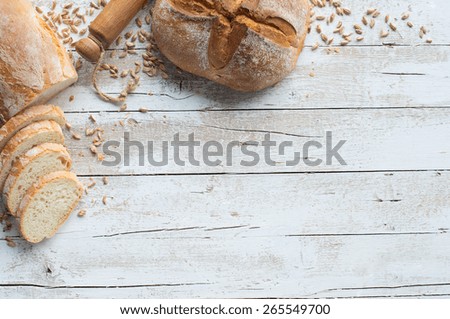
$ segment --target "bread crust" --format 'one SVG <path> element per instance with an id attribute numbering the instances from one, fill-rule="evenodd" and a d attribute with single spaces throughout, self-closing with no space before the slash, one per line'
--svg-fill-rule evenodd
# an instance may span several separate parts
<path id="1" fill-rule="evenodd" d="M 305 40 L 310 21 L 310 5 L 308 0 L 287 0 L 281 1 L 261 0 L 157 0 L 153 12 L 153 31 L 156 42 L 162 53 L 177 66 L 186 71 L 204 77 L 240 91 L 258 91 L 278 83 L 294 69 Z"/>
<path id="2" fill-rule="evenodd" d="M 23 224 L 24 217 L 29 213 L 27 209 L 32 201 L 34 196 L 44 187 L 48 184 L 54 182 L 58 180 L 65 179 L 74 183 L 76 187 L 77 196 L 78 196 L 77 200 L 69 207 L 68 206 L 67 212 L 64 217 L 51 234 L 47 238 L 51 238 L 65 222 L 66 222 L 70 215 L 79 203 L 82 197 L 83 189 L 83 185 L 79 182 L 77 177 L 74 173 L 70 172 L 62 171 L 51 173 L 41 178 L 39 182 L 31 187 L 27 192 L 19 207 L 18 212 L 20 217 L 19 226 L 20 231 L 25 240 L 31 243 L 38 243 L 37 241 L 33 241 L 27 234 Z"/>
<path id="3" fill-rule="evenodd" d="M 55 133 L 59 140 L 60 144 L 64 144 L 64 136 L 60 127 L 59 124 L 53 121 L 39 121 L 31 124 L 20 131 L 9 141 L 0 154 L 0 191 L 4 192 L 3 191 L 3 187 L 6 179 L 10 171 L 11 166 L 14 160 L 13 156 L 15 156 L 17 148 L 23 143 L 27 141 L 31 136 L 45 132 L 51 132 Z"/>
<path id="4" fill-rule="evenodd" d="M 6 121 L 29 106 L 41 104 L 46 102 L 59 92 L 77 81 L 78 76 L 72 62 L 65 49 L 49 26 L 38 16 L 29 0 L 15 0 L 13 1 L 0 1 L 0 11 L 2 15 L 0 23 L 0 116 Z"/>
<path id="5" fill-rule="evenodd" d="M 59 144 L 49 143 L 45 143 L 35 147 L 27 152 L 16 161 L 15 161 L 6 181 L 4 187 L 3 195 L 6 206 L 10 213 L 14 211 L 10 198 L 11 191 L 15 188 L 19 178 L 27 167 L 37 159 L 49 154 L 53 153 L 58 154 L 59 158 L 65 163 L 67 172 L 71 169 L 72 165 L 72 161 L 70 156 L 65 146 Z"/>
<path id="6" fill-rule="evenodd" d="M 50 120 L 54 121 L 63 127 L 65 125 L 66 121 L 63 111 L 59 107 L 52 105 L 37 105 L 26 109 L 9 120 L 0 128 L 0 153 L 5 146 L 14 135 L 19 131 L 29 125 L 35 122 L 46 120 Z"/>

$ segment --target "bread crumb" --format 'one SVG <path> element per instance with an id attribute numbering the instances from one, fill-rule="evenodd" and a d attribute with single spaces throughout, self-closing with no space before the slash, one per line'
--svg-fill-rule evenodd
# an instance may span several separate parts
<path id="1" fill-rule="evenodd" d="M 79 59 L 78 59 L 75 64 L 75 68 L 78 72 L 82 67 L 82 61 Z M 81 34 L 81 31 L 80 34 L 82 35 L 85 33 Z M 88 29 L 83 29 L 86 30 Z"/>
<path id="2" fill-rule="evenodd" d="M 12 228 L 12 224 L 9 220 L 5 220 L 4 223 L 3 231 L 5 232 L 9 232 Z"/>
<path id="3" fill-rule="evenodd" d="M 107 205 L 107 196 L 103 196 L 102 201 L 103 204 L 106 205 Z"/>
<path id="4" fill-rule="evenodd" d="M 72 133 L 72 138 L 76 140 L 81 140 L 81 135 L 77 133 L 73 132 Z"/>
<path id="5" fill-rule="evenodd" d="M 101 153 L 98 153 L 97 156 L 98 161 L 103 162 L 105 159 L 105 155 Z"/>
<path id="6" fill-rule="evenodd" d="M 16 243 L 13 241 L 11 237 L 6 237 L 5 239 L 6 241 L 8 246 L 12 248 L 16 247 Z"/>
<path id="7" fill-rule="evenodd" d="M 69 98 L 69 102 L 73 102 L 75 98 L 72 94 Z"/>
<path id="8" fill-rule="evenodd" d="M 86 213 L 86 211 L 84 210 L 80 210 L 82 211 L 78 212 L 77 216 L 81 218 L 84 217 L 85 217 Z"/>
<path id="9" fill-rule="evenodd" d="M 5 213 L 1 214 L 0 215 L 0 224 L 4 224 L 3 231 L 6 232 L 10 231 L 12 227 L 12 223 L 9 220 L 9 215 Z"/>
<path id="10" fill-rule="evenodd" d="M 90 148 L 91 153 L 93 154 L 97 154 L 98 152 L 98 151 L 95 145 L 91 145 Z"/>
<path id="11" fill-rule="evenodd" d="M 108 185 L 109 183 L 109 178 L 106 176 L 104 176 L 102 180 L 104 185 Z"/>

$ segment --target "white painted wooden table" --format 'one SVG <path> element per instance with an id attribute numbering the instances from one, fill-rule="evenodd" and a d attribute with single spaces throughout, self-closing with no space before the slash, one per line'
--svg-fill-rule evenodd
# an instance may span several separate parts
<path id="1" fill-rule="evenodd" d="M 268 297 L 450 297 L 450 47 L 450 2 L 446 0 L 372 0 L 344 1 L 354 14 L 345 23 L 357 22 L 368 7 L 376 7 L 396 18 L 409 9 L 415 27 L 412 31 L 399 21 L 398 32 L 383 40 L 379 40 L 379 25 L 360 43 L 341 48 L 339 53 L 328 54 L 325 47 L 312 52 L 310 48 L 319 38 L 315 31 L 310 35 L 296 71 L 277 87 L 255 94 L 240 94 L 187 74 L 178 72 L 167 62 L 169 79 L 142 77 L 141 85 L 128 101 L 128 113 L 119 113 L 116 106 L 105 103 L 96 96 L 90 85 L 91 66 L 85 65 L 80 71 L 80 81 L 51 102 L 64 108 L 68 119 L 79 133 L 92 124 L 87 117 L 92 113 L 105 129 L 106 140 L 122 140 L 124 132 L 130 132 L 134 140 L 154 140 L 157 146 L 177 133 L 183 136 L 193 132 L 202 141 L 215 140 L 225 144 L 231 141 L 262 140 L 266 131 L 278 142 L 288 140 L 299 146 L 313 136 L 323 137 L 326 131 L 332 131 L 336 140 L 348 140 L 341 153 L 349 165 L 286 167 L 281 157 L 274 168 L 263 163 L 251 168 L 238 165 L 214 167 L 177 166 L 173 163 L 163 167 L 139 166 L 136 160 L 129 166 L 104 167 L 89 152 L 90 139 L 68 140 L 76 171 L 87 186 L 91 177 L 98 183 L 85 197 L 79 209 L 88 210 L 85 219 L 74 215 L 54 238 L 39 245 L 31 246 L 11 233 L 18 245 L 14 250 L 4 244 L 0 249 L 0 298 L 113 298 Z M 104 77 L 102 87 L 110 93 L 120 92 L 120 83 Z M 418 29 L 422 24 L 430 30 L 431 45 L 418 37 Z M 136 57 L 111 62 L 121 67 L 130 66 Z M 102 176 L 109 176 L 110 185 L 102 186 Z M 50 0 L 35 0 L 42 7 L 48 6 Z M 142 107 L 150 108 L 150 112 L 144 115 L 137 110 Z M 89 0 L 77 0 L 78 4 L 88 4 Z M 76 97 L 72 103 L 67 102 L 71 94 Z M 234 159 L 239 162 L 243 155 L 237 154 Z M 102 196 L 108 197 L 106 206 L 102 202 Z M 125 119 L 125 128 L 117 124 Z M 324 156 L 319 150 L 313 157 Z"/>

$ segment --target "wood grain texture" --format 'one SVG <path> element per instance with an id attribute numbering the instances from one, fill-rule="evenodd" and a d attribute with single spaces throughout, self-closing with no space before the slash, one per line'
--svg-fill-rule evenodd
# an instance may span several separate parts
<path id="1" fill-rule="evenodd" d="M 80 208 L 88 211 L 88 216 L 82 219 L 73 216 L 55 238 L 38 246 L 32 246 L 20 241 L 18 250 L 4 249 L 0 251 L 3 267 L 8 273 L 7 283 L 14 285 L 0 291 L 3 297 L 19 296 L 105 297 L 109 296 L 142 297 L 302 297 L 367 296 L 448 293 L 448 230 L 449 224 L 448 173 L 421 173 L 369 174 L 339 174 L 243 176 L 111 177 L 109 186 L 101 186 L 101 179 L 96 179 L 99 185 L 91 189 Z M 101 199 L 106 193 L 109 197 L 106 206 L 101 205 Z M 91 183 L 86 177 L 82 182 Z"/>
<path id="2" fill-rule="evenodd" d="M 315 30 L 307 39 L 307 47 L 301 56 L 297 70 L 287 79 L 275 87 L 256 94 L 239 94 L 182 72 L 167 62 L 169 79 L 142 77 L 141 85 L 127 102 L 129 113 L 117 113 L 118 106 L 103 103 L 92 91 L 90 80 L 92 66 L 85 64 L 80 71 L 80 81 L 51 102 L 62 106 L 75 131 L 82 134 L 86 126 L 94 128 L 87 116 L 94 114 L 107 140 L 122 140 L 125 131 L 136 141 L 154 140 L 159 153 L 161 142 L 180 132 L 182 137 L 194 132 L 201 142 L 259 141 L 269 132 L 276 141 L 292 141 L 296 147 L 313 138 L 322 143 L 325 131 L 332 131 L 336 140 L 348 140 L 341 152 L 348 165 L 285 168 L 286 157 L 273 155 L 278 164 L 274 168 L 263 163 L 246 169 L 237 163 L 244 156 L 234 153 L 232 166 L 177 166 L 172 163 L 164 167 L 139 166 L 133 149 L 131 166 L 104 167 L 89 153 L 90 137 L 75 141 L 66 133 L 75 168 L 85 185 L 96 183 L 87 193 L 78 209 L 88 211 L 85 218 L 72 217 L 53 239 L 35 247 L 25 243 L 14 231 L 0 236 L 3 243 L 6 235 L 13 237 L 19 247 L 12 249 L 4 245 L 0 250 L 0 298 L 173 298 L 214 297 L 259 298 L 282 297 L 397 297 L 450 297 L 450 192 L 450 93 L 449 66 L 450 24 L 446 17 L 450 4 L 447 0 L 423 0 L 412 3 L 406 0 L 344 1 L 354 14 L 343 19 L 348 31 L 368 7 L 377 7 L 382 13 L 373 32 L 366 32 L 364 41 L 341 48 L 339 53 L 329 54 L 324 46 L 313 52 L 309 47 L 319 40 Z M 396 21 L 399 31 L 382 40 L 378 37 L 386 13 L 395 18 L 410 10 L 415 29 L 409 31 L 402 20 Z M 104 76 L 101 85 L 109 93 L 121 92 L 121 83 Z M 107 60 L 121 69 L 132 66 L 140 57 L 129 56 L 125 59 Z M 418 27 L 428 27 L 433 44 L 427 46 L 418 35 Z M 36 5 L 49 6 L 51 0 L 35 0 Z M 310 153 L 312 159 L 324 156 L 323 150 Z M 109 186 L 102 185 L 103 176 L 109 176 Z M 146 107 L 151 111 L 144 115 L 136 110 Z M 87 5 L 89 0 L 76 0 L 76 5 Z M 138 30 L 133 24 L 127 30 Z M 76 100 L 67 102 L 72 94 Z"/>
<path id="3" fill-rule="evenodd" d="M 325 49 L 312 52 L 307 49 L 301 56 L 298 67 L 293 74 L 273 88 L 253 94 L 238 93 L 203 79 L 176 70 L 170 63 L 166 63 L 170 77 L 167 81 L 159 77 L 151 78 L 143 74 L 141 84 L 127 102 L 128 110 L 137 110 L 142 107 L 162 111 L 223 110 L 294 109 L 364 108 L 421 107 L 450 107 L 450 100 L 446 90 L 450 85 L 448 74 L 450 67 L 450 47 L 427 47 L 350 47 L 342 48 L 339 54 L 327 54 Z M 116 111 L 118 106 L 105 103 L 92 94 L 91 79 L 93 67 L 86 65 L 80 71 L 80 81 L 55 99 L 55 103 L 65 105 L 66 112 L 93 111 Z M 99 76 L 102 89 L 107 93 L 119 94 L 127 81 L 112 80 L 106 72 Z M 108 60 L 108 63 L 116 64 L 121 71 L 134 66 L 134 61 L 143 60 L 135 57 L 125 59 Z M 67 103 L 71 95 L 77 96 L 73 103 Z M 315 77 L 309 76 L 312 71 Z"/>
<path id="4" fill-rule="evenodd" d="M 367 8 L 376 7 L 382 12 L 374 29 L 365 31 L 365 41 L 351 44 L 347 47 L 341 47 L 339 54 L 333 53 L 329 54 L 326 47 L 322 47 L 312 53 L 310 46 L 316 42 L 321 43 L 319 35 L 314 30 L 307 38 L 307 46 L 300 57 L 298 69 L 284 81 L 275 87 L 255 94 L 244 94 L 225 89 L 208 81 L 179 71 L 171 63 L 165 61 L 170 75 L 169 80 L 163 80 L 159 77 L 152 79 L 143 74 L 140 86 L 128 101 L 129 110 L 136 110 L 143 106 L 156 110 L 178 111 L 183 110 L 273 109 L 330 108 L 409 107 L 450 106 L 450 100 L 445 90 L 450 86 L 450 82 L 447 71 L 450 67 L 449 56 L 449 38 L 450 20 L 445 16 L 450 3 L 445 0 L 423 0 L 413 4 L 405 0 L 390 1 L 386 0 L 377 0 L 376 5 L 370 0 L 363 1 L 349 1 L 343 5 L 350 8 L 353 14 L 348 17 L 340 17 L 335 21 L 342 20 L 347 31 L 351 33 L 354 23 L 362 24 L 360 21 Z M 66 105 L 65 110 L 70 112 L 108 110 L 117 110 L 117 107 L 104 103 L 99 99 L 92 104 L 92 100 L 97 98 L 92 95 L 91 78 L 93 67 L 86 62 L 80 72 L 80 79 L 78 83 L 55 99 L 56 104 Z M 108 63 L 117 65 L 121 69 L 133 67 L 134 61 L 141 62 L 140 54 L 144 53 L 142 44 L 136 41 L 138 56 L 130 55 L 124 60 L 118 58 L 106 59 Z M 125 81 L 114 80 L 105 75 L 100 82 L 103 90 L 108 93 L 117 94 L 122 91 Z M 385 14 L 390 14 L 391 20 L 396 23 L 399 31 L 384 39 L 379 38 L 380 29 L 387 29 L 384 19 Z M 408 28 L 400 18 L 403 12 L 410 12 L 410 19 L 416 26 L 412 29 Z M 321 22 L 324 32 L 331 36 L 333 27 Z M 422 40 L 419 36 L 419 29 L 423 25 L 429 32 Z M 51 0 L 34 1 L 43 7 L 48 7 Z M 151 0 L 148 7 L 141 12 L 141 19 L 146 16 L 153 2 Z M 138 31 L 136 24 L 132 23 L 126 31 Z M 71 95 L 77 96 L 73 103 L 66 103 Z M 90 0 L 76 1 L 81 5 L 88 5 Z M 433 44 L 424 44 L 427 38 L 433 38 Z M 328 14 L 328 9 L 322 12 L 316 10 L 318 14 Z M 314 73 L 314 78 L 310 77 L 310 73 Z M 148 97 L 150 91 L 154 96 Z"/>
<path id="5" fill-rule="evenodd" d="M 450 169 L 450 130 L 450 109 L 435 108 L 426 110 L 421 109 L 368 110 L 261 111 L 217 112 L 156 112 L 144 114 L 140 113 L 101 113 L 95 115 L 99 126 L 105 128 L 104 136 L 106 140 L 119 142 L 121 146 L 109 148 L 120 153 L 122 160 L 120 165 L 108 167 L 95 160 L 89 149 L 93 137 L 83 137 L 81 141 L 74 141 L 68 134 L 67 142 L 73 155 L 74 165 L 78 173 L 83 175 L 166 174 L 232 173 L 308 172 L 421 170 Z M 325 146 L 327 130 L 333 133 L 333 147 L 341 140 L 346 141 L 340 152 L 347 165 L 342 165 L 334 158 L 331 166 L 326 164 L 326 148 L 317 149 L 313 147 L 307 156 L 311 161 L 319 159 L 324 161 L 320 166 L 308 166 L 302 162 L 294 166 L 289 166 L 285 163 L 294 159 L 293 151 L 299 151 L 304 157 L 303 145 L 309 141 L 316 141 Z M 163 142 L 172 143 L 175 134 L 180 134 L 180 139 L 187 140 L 189 134 L 195 134 L 195 139 L 201 143 L 194 153 L 196 159 L 202 162 L 197 166 L 188 163 L 188 149 L 183 147 L 180 151 L 180 158 L 187 163 L 183 166 L 175 164 L 173 148 L 169 147 L 168 153 L 168 165 L 161 167 L 151 166 L 148 161 L 148 152 L 154 150 L 156 161 L 162 160 Z M 218 166 L 208 166 L 203 160 L 202 147 L 209 141 L 216 141 L 222 145 L 225 153 L 226 148 L 234 142 L 248 145 L 257 142 L 259 146 L 249 146 L 249 150 L 257 152 L 260 158 L 258 164 L 250 167 L 241 165 L 241 161 L 248 161 L 253 158 L 245 155 L 237 145 L 230 154 L 232 158 L 228 161 L 226 155 L 217 157 L 222 163 Z M 75 131 L 84 132 L 85 127 L 93 127 L 88 118 L 88 114 L 68 114 L 68 119 Z M 278 146 L 271 149 L 271 157 L 275 162 L 275 166 L 268 165 L 264 158 L 264 149 L 261 144 L 268 133 Z M 143 149 L 133 146 L 129 148 L 129 164 L 125 162 L 124 132 L 130 133 L 130 140 L 142 143 Z M 290 141 L 294 147 L 286 149 L 286 155 L 279 155 L 279 144 Z M 107 156 L 105 160 L 110 161 L 113 157 Z M 119 124 L 120 120 L 125 124 L 124 128 Z M 153 142 L 153 147 L 148 146 L 148 142 Z"/>

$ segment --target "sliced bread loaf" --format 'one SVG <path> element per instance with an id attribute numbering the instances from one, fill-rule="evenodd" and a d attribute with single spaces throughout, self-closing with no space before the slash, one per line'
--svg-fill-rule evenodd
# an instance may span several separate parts
<path id="1" fill-rule="evenodd" d="M 60 125 L 63 126 L 66 122 L 63 111 L 59 107 L 51 105 L 39 105 L 30 107 L 22 112 L 18 114 L 5 123 L 0 129 L 0 152 L 12 137 L 20 130 L 24 128 L 32 123 L 44 120 L 51 120 L 56 122 Z"/>
<path id="2" fill-rule="evenodd" d="M 19 131 L 16 135 L 14 135 L 6 145 L 0 154 L 0 191 L 3 192 L 4 184 L 12 167 L 14 161 L 29 150 L 38 145 L 46 143 L 64 144 L 64 136 L 60 127 L 59 124 L 53 121 L 41 121 L 33 123 Z"/>
<path id="3" fill-rule="evenodd" d="M 56 34 L 43 19 L 39 18 L 33 7 L 32 1 L 24 0 L 17 0 L 11 1 L 1 0 L 0 5 L 1 18 L 0 23 L 0 115 L 7 120 L 29 106 L 42 104 L 75 82 L 78 77 L 70 57 Z"/>
<path id="4" fill-rule="evenodd" d="M 53 236 L 59 228 L 68 218 L 80 201 L 83 191 L 83 186 L 77 179 L 76 174 L 64 171 L 49 174 L 41 178 L 38 183 L 34 185 L 30 188 L 19 206 L 18 214 L 20 215 L 20 230 L 24 238 L 31 243 L 38 243 Z"/>
<path id="5" fill-rule="evenodd" d="M 70 156 L 64 146 L 59 144 L 45 143 L 31 149 L 15 161 L 8 177 L 5 183 L 4 192 L 4 201 L 9 212 L 15 215 L 20 204 L 28 189 L 39 180 L 39 178 L 55 171 L 69 171 L 72 163 Z"/>

